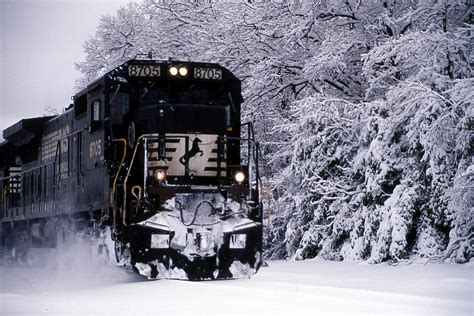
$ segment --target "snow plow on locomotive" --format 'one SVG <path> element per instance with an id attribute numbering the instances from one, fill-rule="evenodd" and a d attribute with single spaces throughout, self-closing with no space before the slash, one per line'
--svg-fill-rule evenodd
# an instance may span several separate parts
<path id="1" fill-rule="evenodd" d="M 131 265 L 137 272 L 150 278 L 173 278 L 197 280 L 233 278 L 253 275 L 261 266 L 262 230 L 262 208 L 259 198 L 258 144 L 255 140 L 251 124 L 240 124 L 241 82 L 230 72 L 217 64 L 133 59 L 115 68 L 74 96 L 74 102 L 62 115 L 22 120 L 3 131 L 5 141 L 0 146 L 2 247 L 11 251 L 40 244 L 55 247 L 63 230 L 73 226 L 77 229 L 92 228 L 102 231 L 109 226 L 114 245 L 117 262 Z"/>

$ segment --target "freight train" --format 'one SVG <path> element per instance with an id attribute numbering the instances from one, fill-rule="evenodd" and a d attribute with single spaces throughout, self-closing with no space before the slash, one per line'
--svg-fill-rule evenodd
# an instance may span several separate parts
<path id="1" fill-rule="evenodd" d="M 23 119 L 3 131 L 4 140 L 0 145 L 0 200 L 1 244 L 4 252 L 21 256 L 33 247 L 55 247 L 67 240 L 67 236 L 86 229 L 100 233 L 109 229 L 117 262 L 126 262 L 136 271 L 150 278 L 172 278 L 196 280 L 247 277 L 257 272 L 262 262 L 262 205 L 260 201 L 259 149 L 251 124 L 241 124 L 241 82 L 227 69 L 217 64 L 168 60 L 164 61 L 137 57 L 116 67 L 73 96 L 73 103 L 60 115 Z"/>

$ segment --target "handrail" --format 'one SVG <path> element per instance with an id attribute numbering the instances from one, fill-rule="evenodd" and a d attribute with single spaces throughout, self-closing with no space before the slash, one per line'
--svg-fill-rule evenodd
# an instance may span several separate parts
<path id="1" fill-rule="evenodd" d="M 141 194 L 142 190 L 140 186 L 138 185 L 136 185 L 132 187 L 131 192 L 132 194 L 136 199 L 138 202 L 141 198 Z M 136 192 L 135 194 L 135 189 L 138 189 L 138 195 Z"/>
<path id="2" fill-rule="evenodd" d="M 130 164 L 126 176 L 124 180 L 124 185 L 123 190 L 124 194 L 123 203 L 122 222 L 125 227 L 126 227 L 130 226 L 126 223 L 126 202 L 127 190 L 126 192 L 128 178 L 130 174 L 139 145 L 142 139 L 148 135 L 152 135 L 150 134 L 144 134 L 140 136 L 139 136 L 137 140 L 136 141 L 134 150 Z"/>
<path id="3" fill-rule="evenodd" d="M 116 227 L 116 186 L 118 179 L 120 173 L 124 162 L 126 157 L 127 149 L 127 140 L 123 138 L 119 138 L 121 139 L 113 139 L 113 142 L 122 142 L 124 146 L 122 158 L 118 169 L 115 175 L 113 183 L 112 191 L 113 201 L 112 200 L 113 206 L 113 224 L 115 229 Z"/>

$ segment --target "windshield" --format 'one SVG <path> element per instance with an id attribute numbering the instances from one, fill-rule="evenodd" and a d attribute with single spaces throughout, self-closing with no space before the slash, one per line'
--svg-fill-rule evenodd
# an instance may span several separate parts
<path id="1" fill-rule="evenodd" d="M 182 104 L 205 105 L 226 105 L 230 103 L 228 92 L 220 85 L 212 85 L 200 83 L 191 83 L 183 83 L 164 86 L 153 83 L 147 87 L 140 88 L 139 98 L 141 106 L 147 106 L 159 104 Z"/>

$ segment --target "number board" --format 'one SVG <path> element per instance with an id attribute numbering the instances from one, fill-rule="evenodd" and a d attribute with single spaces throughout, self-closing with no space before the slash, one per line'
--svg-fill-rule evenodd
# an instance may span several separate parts
<path id="1" fill-rule="evenodd" d="M 195 68 L 194 69 L 194 78 L 199 79 L 217 80 L 221 80 L 222 78 L 222 71 L 221 69 L 213 68 L 205 68 L 197 67 Z"/>
<path id="2" fill-rule="evenodd" d="M 131 77 L 159 77 L 160 75 L 160 66 L 158 65 L 129 65 L 128 68 L 128 75 Z"/>

